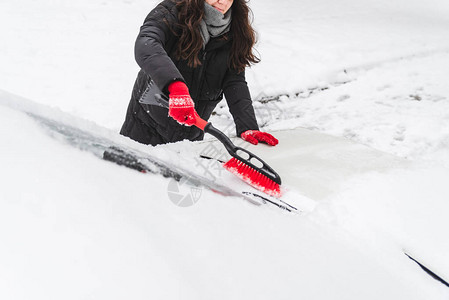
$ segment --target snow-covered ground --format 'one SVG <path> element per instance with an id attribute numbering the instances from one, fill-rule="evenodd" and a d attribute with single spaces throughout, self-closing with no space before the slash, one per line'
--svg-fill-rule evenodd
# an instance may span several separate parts
<path id="1" fill-rule="evenodd" d="M 139 149 L 143 147 L 114 135 L 121 126 L 138 68 L 133 59 L 134 39 L 145 16 L 158 1 L 129 0 L 117 1 L 68 0 L 14 1 L 3 0 L 0 4 L 0 88 L 0 145 L 0 299 L 328 299 L 448 299 L 449 289 L 429 276 L 403 254 L 407 253 L 421 261 L 447 281 L 449 277 L 449 244 L 446 213 L 449 209 L 449 85 L 449 3 L 445 0 L 406 0 L 385 1 L 352 0 L 332 1 L 254 0 L 250 2 L 255 15 L 254 24 L 259 34 L 258 50 L 263 61 L 249 70 L 247 75 L 260 125 L 268 131 L 308 128 L 319 138 L 323 133 L 364 145 L 394 156 L 407 166 L 388 170 L 367 172 L 347 179 L 323 199 L 309 199 L 317 204 L 303 214 L 293 215 L 202 190 L 200 202 L 188 208 L 177 207 L 168 199 L 167 188 L 170 180 L 154 175 L 143 174 L 107 163 L 52 138 L 23 112 L 36 110 L 92 132 L 100 132 Z M 149 153 L 186 164 L 178 153 L 189 144 L 183 143 L 167 149 L 144 149 Z M 232 133 L 232 121 L 224 103 L 212 118 L 215 125 Z M 301 165 L 291 162 L 291 168 L 302 175 Z"/>

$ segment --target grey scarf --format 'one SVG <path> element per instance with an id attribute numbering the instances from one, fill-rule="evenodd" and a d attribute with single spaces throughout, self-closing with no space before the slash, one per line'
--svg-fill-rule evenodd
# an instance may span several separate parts
<path id="1" fill-rule="evenodd" d="M 216 37 L 222 35 L 226 33 L 230 30 L 231 20 L 231 9 L 228 10 L 224 15 L 219 11 L 207 3 L 205 2 L 205 13 L 203 19 L 200 24 L 200 32 L 204 42 L 203 47 L 208 43 L 211 37 Z"/>

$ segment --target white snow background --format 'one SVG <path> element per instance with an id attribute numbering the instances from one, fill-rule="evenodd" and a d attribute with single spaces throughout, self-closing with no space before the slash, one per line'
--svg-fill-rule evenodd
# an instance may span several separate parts
<path id="1" fill-rule="evenodd" d="M 258 51 L 263 61 L 247 71 L 247 77 L 262 130 L 273 131 L 302 127 L 350 140 L 408 160 L 408 168 L 379 173 L 374 172 L 349 181 L 336 192 L 305 213 L 293 215 L 265 206 L 255 206 L 237 198 L 224 197 L 206 190 L 197 204 L 188 208 L 176 207 L 167 197 L 168 179 L 155 175 L 143 174 L 108 163 L 49 137 L 24 111 L 38 110 L 85 129 L 113 136 L 121 126 L 138 69 L 133 56 L 134 41 L 143 19 L 158 1 L 128 0 L 119 1 L 1 0 L 0 5 L 0 181 L 0 299 L 449 299 L 449 289 L 429 276 L 404 255 L 404 251 L 419 259 L 445 280 L 449 279 L 449 246 L 447 213 L 449 209 L 449 37 L 449 2 L 445 0 L 402 0 L 388 1 L 348 0 L 334 1 L 252 0 L 250 4 L 255 16 L 254 25 L 259 34 Z M 233 124 L 226 107 L 222 104 L 211 121 L 221 126 Z M 165 153 L 127 141 L 131 145 L 160 157 Z M 174 154 L 188 144 L 181 143 L 172 147 Z M 183 163 L 183 157 L 175 155 L 174 160 Z"/>

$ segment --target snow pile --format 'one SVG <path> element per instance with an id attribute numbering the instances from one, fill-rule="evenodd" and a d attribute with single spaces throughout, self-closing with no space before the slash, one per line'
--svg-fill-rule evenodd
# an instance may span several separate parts
<path id="1" fill-rule="evenodd" d="M 177 207 L 167 200 L 167 180 L 155 175 L 145 175 L 101 161 L 89 154 L 62 144 L 46 135 L 31 119 L 17 111 L 0 105 L 1 128 L 13 125 L 16 131 L 2 130 L 4 146 L 1 150 L 2 173 L 9 175 L 2 178 L 10 185 L 1 189 L 0 232 L 3 245 L 0 249 L 0 295 L 5 299 L 78 299 L 82 298 L 109 299 L 147 299 L 151 297 L 166 299 L 274 299 L 288 299 L 293 296 L 321 299 L 336 297 L 350 299 L 377 299 L 381 297 L 395 299 L 437 299 L 444 295 L 439 285 L 425 275 L 400 252 L 373 251 L 330 222 L 323 222 L 323 218 L 313 214 L 301 217 L 246 203 L 239 199 L 221 197 L 203 189 L 202 201 L 188 209 Z M 386 258 L 375 257 L 381 252 Z"/>
<path id="2" fill-rule="evenodd" d="M 278 103 L 273 103 L 283 112 L 287 112 L 286 116 L 280 115 L 278 120 L 270 120 L 268 128 L 273 130 L 277 129 L 294 128 L 300 126 L 347 138 L 380 150 L 411 159 L 436 158 L 443 161 L 449 166 L 448 148 L 449 144 L 449 88 L 444 79 L 448 77 L 449 59 L 449 52 L 409 58 L 382 64 L 368 69 L 362 68 L 346 72 L 347 82 L 343 84 L 337 85 L 311 95 L 292 97 L 282 97 Z"/>

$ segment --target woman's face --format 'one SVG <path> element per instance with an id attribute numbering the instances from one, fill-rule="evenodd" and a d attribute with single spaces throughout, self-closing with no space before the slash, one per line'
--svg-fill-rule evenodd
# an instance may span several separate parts
<path id="1" fill-rule="evenodd" d="M 206 2 L 207 3 L 219 11 L 223 14 L 225 14 L 229 9 L 232 6 L 233 0 L 205 0 Z"/>

